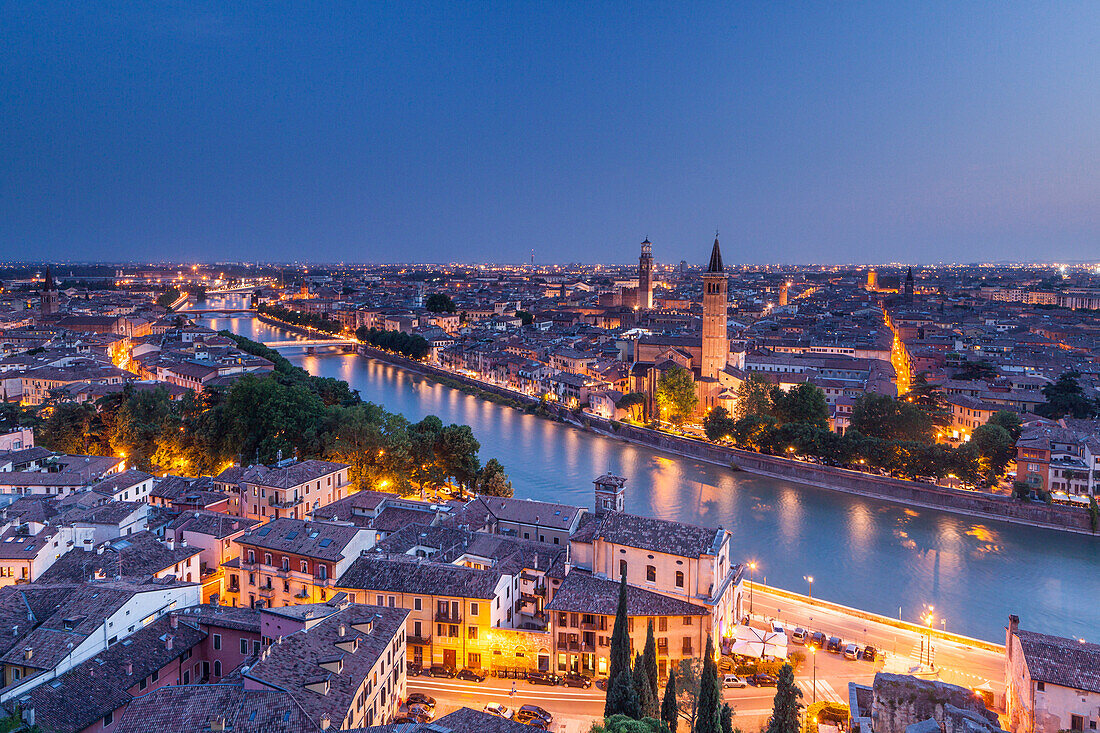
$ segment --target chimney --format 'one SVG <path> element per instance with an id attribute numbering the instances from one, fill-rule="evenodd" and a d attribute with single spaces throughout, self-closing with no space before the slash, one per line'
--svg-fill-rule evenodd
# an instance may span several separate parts
<path id="1" fill-rule="evenodd" d="M 342 622 L 338 627 L 338 636 L 340 637 L 344 637 L 346 633 L 346 627 Z"/>
<path id="2" fill-rule="evenodd" d="M 170 615 L 170 624 L 171 628 L 176 629 L 178 628 L 179 622 L 178 616 L 174 613 Z"/>
<path id="3" fill-rule="evenodd" d="M 126 675 L 131 677 L 133 673 L 133 666 L 131 661 L 127 660 L 124 666 Z"/>
<path id="4" fill-rule="evenodd" d="M 166 650 L 173 651 L 174 642 L 174 638 L 171 634 L 165 637 L 165 642 Z"/>
<path id="5" fill-rule="evenodd" d="M 226 731 L 227 727 L 226 716 L 220 716 L 211 719 L 209 725 L 211 731 L 220 733 Z"/>
<path id="6" fill-rule="evenodd" d="M 1009 624 L 1006 630 L 1006 639 L 1005 641 L 1007 661 L 1011 663 L 1013 658 L 1013 646 L 1014 648 L 1013 638 L 1019 630 L 1019 616 L 1012 613 L 1009 617 Z"/>
<path id="7" fill-rule="evenodd" d="M 323 713 L 320 718 L 320 726 L 321 730 L 325 731 L 329 729 L 330 725 L 330 718 L 327 713 Z"/>
<path id="8" fill-rule="evenodd" d="M 25 647 L 23 650 L 23 656 L 24 660 L 30 660 L 33 655 L 33 649 L 30 647 Z"/>

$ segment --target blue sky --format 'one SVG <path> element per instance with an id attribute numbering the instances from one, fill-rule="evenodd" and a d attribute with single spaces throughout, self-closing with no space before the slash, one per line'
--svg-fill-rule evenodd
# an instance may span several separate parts
<path id="1" fill-rule="evenodd" d="M 113 260 L 514 261 L 567 262 L 628 262 L 648 235 L 658 261 L 704 261 L 716 226 L 727 262 L 920 262 L 1031 259 L 1100 259 L 1100 3 L 832 2 L 813 3 L 597 2 L 56 3 L 6 2 L 0 12 L 0 259 Z"/>

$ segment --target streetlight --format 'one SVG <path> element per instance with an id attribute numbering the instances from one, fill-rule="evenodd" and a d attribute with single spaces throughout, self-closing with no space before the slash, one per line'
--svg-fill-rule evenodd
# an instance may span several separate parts
<path id="1" fill-rule="evenodd" d="M 808 582 L 809 586 L 809 592 L 808 596 L 812 601 L 812 586 L 814 579 L 812 575 L 808 575 L 803 578 Z"/>
<path id="2" fill-rule="evenodd" d="M 927 656 L 929 666 L 933 666 L 932 651 L 932 641 L 931 632 L 934 622 L 934 606 L 926 605 L 927 616 L 921 620 L 928 626 L 927 639 Z"/>
<path id="3" fill-rule="evenodd" d="M 756 563 L 755 561 L 749 561 L 750 575 L 750 606 L 749 611 L 750 623 L 753 610 L 753 596 L 754 574 Z"/>
<path id="4" fill-rule="evenodd" d="M 812 644 L 808 647 L 811 652 L 813 661 L 813 703 L 816 703 L 816 652 L 817 650 L 815 645 Z"/>

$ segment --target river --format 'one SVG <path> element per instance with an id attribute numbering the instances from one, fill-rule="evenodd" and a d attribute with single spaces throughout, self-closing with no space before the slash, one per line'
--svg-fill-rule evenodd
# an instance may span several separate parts
<path id="1" fill-rule="evenodd" d="M 414 421 L 433 413 L 447 423 L 470 424 L 481 444 L 482 461 L 495 457 L 506 467 L 518 497 L 592 506 L 592 478 L 609 470 L 627 478 L 626 506 L 630 512 L 730 530 L 734 558 L 757 562 L 756 579 L 805 594 L 811 588 L 814 597 L 916 622 L 927 604 L 934 607 L 935 626 L 1003 644 L 1008 613 L 1020 614 L 1022 627 L 1096 641 L 1097 601 L 1100 596 L 1100 540 L 925 509 L 914 509 L 776 479 L 756 476 L 627 444 L 488 402 L 360 355 L 322 351 L 313 356 L 294 348 L 282 350 L 288 359 L 316 375 L 344 379 L 362 396 Z M 261 341 L 294 339 L 295 335 L 248 317 L 204 318 L 206 324 Z"/>

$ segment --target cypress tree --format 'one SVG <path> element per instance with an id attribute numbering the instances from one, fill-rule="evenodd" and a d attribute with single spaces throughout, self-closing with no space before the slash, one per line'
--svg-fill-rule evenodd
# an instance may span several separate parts
<path id="1" fill-rule="evenodd" d="M 675 668 L 670 670 L 661 706 L 661 718 L 668 726 L 671 733 L 676 733 L 678 723 L 679 715 L 677 699 Z"/>
<path id="2" fill-rule="evenodd" d="M 631 665 L 630 641 L 627 623 L 626 578 L 624 574 L 621 580 L 617 610 L 611 639 L 609 672 L 604 717 L 609 718 L 616 714 L 624 714 L 633 718 L 638 718 L 638 701 L 634 689 Z"/>
<path id="3" fill-rule="evenodd" d="M 773 702 L 773 712 L 766 729 L 766 733 L 799 733 L 800 729 L 798 700 L 802 694 L 801 690 L 795 684 L 793 669 L 790 664 L 784 664 L 778 675 L 777 687 Z"/>
<path id="4" fill-rule="evenodd" d="M 698 708 L 695 733 L 721 733 L 720 709 L 721 705 L 720 690 L 717 673 L 717 667 L 714 657 L 714 650 L 713 639 L 708 635 L 705 655 L 701 675 L 698 699 Z M 769 729 L 768 733 L 775 733 Z"/>
<path id="5" fill-rule="evenodd" d="M 722 733 L 733 733 L 733 725 L 732 721 L 733 715 L 733 708 L 727 703 L 723 703 L 720 712 L 720 716 Z"/>
<path id="6" fill-rule="evenodd" d="M 656 717 L 657 699 L 650 685 L 643 658 L 640 654 L 635 656 L 633 671 L 633 684 L 638 706 L 638 718 L 651 717 Z"/>
<path id="7" fill-rule="evenodd" d="M 647 695 L 648 706 L 642 704 L 642 711 L 645 717 L 657 718 L 660 712 L 659 707 L 659 699 L 658 677 L 656 645 L 652 620 L 648 622 L 647 638 L 641 661 L 644 674 L 644 680 L 648 688 Z"/>

